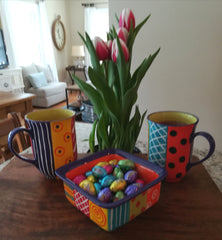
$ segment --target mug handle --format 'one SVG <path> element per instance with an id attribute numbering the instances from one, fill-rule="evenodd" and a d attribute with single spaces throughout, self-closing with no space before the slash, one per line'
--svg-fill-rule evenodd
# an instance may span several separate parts
<path id="1" fill-rule="evenodd" d="M 191 137 L 190 141 L 191 143 L 193 142 L 195 137 L 200 136 L 204 137 L 208 142 L 209 144 L 209 150 L 206 156 L 202 159 L 196 162 L 191 163 L 190 161 L 187 166 L 187 171 L 192 167 L 200 163 L 201 163 L 209 158 L 213 153 L 215 149 L 215 141 L 214 139 L 209 133 L 205 132 L 198 132 L 194 134 Z"/>
<path id="2" fill-rule="evenodd" d="M 20 132 L 27 132 L 31 138 L 32 140 L 33 138 L 33 134 L 31 130 L 29 129 L 27 129 L 23 127 L 19 127 L 14 129 L 9 133 L 8 138 L 8 144 L 9 148 L 13 154 L 17 157 L 22 160 L 30 163 L 35 165 L 36 160 L 30 159 L 23 156 L 16 152 L 16 151 L 13 146 L 13 140 L 16 134 Z"/>

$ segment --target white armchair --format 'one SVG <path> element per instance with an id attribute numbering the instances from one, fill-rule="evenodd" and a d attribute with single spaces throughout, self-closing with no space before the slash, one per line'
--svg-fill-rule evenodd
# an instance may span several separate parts
<path id="1" fill-rule="evenodd" d="M 40 107 L 49 107 L 65 100 L 66 99 L 65 94 L 66 83 L 64 82 L 57 82 L 53 81 L 53 76 L 50 68 L 48 65 L 44 66 L 39 66 L 35 64 L 31 64 L 31 65 L 24 67 L 22 67 L 22 71 L 23 79 L 25 87 L 24 86 L 24 91 L 28 93 L 32 93 L 36 95 L 37 96 L 33 101 L 33 106 Z"/>

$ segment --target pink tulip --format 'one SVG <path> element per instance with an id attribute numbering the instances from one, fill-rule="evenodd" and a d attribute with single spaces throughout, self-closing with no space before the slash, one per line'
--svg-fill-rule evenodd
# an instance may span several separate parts
<path id="1" fill-rule="evenodd" d="M 108 40 L 107 45 L 107 46 L 109 50 L 109 59 L 111 59 L 112 43 L 112 40 Z"/>
<path id="2" fill-rule="evenodd" d="M 126 44 L 128 39 L 129 34 L 126 28 L 124 27 L 119 28 L 117 29 L 117 33 L 118 37 L 124 41 Z"/>
<path id="3" fill-rule="evenodd" d="M 107 45 L 107 46 L 111 53 L 112 45 L 112 40 L 108 40 Z"/>
<path id="4" fill-rule="evenodd" d="M 113 42 L 112 47 L 112 51 L 111 56 L 113 61 L 116 63 L 119 52 L 118 51 L 118 47 L 117 40 L 116 38 Z M 121 46 L 124 54 L 125 60 L 126 61 L 130 60 L 129 59 L 129 51 L 125 43 L 122 39 L 119 39 L 120 41 Z"/>
<path id="5" fill-rule="evenodd" d="M 95 37 L 94 40 L 94 46 L 96 51 L 97 57 L 98 55 L 99 60 L 104 60 L 109 59 L 110 53 L 108 48 L 106 44 L 101 38 L 97 37 Z"/>
<path id="6" fill-rule="evenodd" d="M 120 16 L 119 23 L 119 27 L 125 27 L 128 31 L 129 32 L 131 24 L 132 21 L 133 30 L 135 27 L 135 18 L 133 13 L 130 9 L 126 8 L 125 7 L 122 11 L 122 12 Z"/>

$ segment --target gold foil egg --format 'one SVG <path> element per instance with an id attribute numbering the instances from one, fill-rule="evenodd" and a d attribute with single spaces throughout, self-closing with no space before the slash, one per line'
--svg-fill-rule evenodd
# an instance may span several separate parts
<path id="1" fill-rule="evenodd" d="M 90 182 L 95 183 L 96 182 L 96 178 L 92 175 L 88 176 L 87 178 Z"/>
<path id="2" fill-rule="evenodd" d="M 115 159 L 112 160 L 111 161 L 110 159 L 109 164 L 113 166 L 113 167 L 116 166 L 118 161 Z"/>
<path id="3" fill-rule="evenodd" d="M 116 192 L 122 190 L 124 190 L 127 184 L 125 180 L 123 179 L 118 179 L 114 181 L 110 186 L 111 191 Z"/>
<path id="4" fill-rule="evenodd" d="M 100 162 L 95 165 L 97 166 L 101 166 L 102 167 L 110 164 L 107 162 Z"/>
<path id="5" fill-rule="evenodd" d="M 82 181 L 79 185 L 81 188 L 90 194 L 95 196 L 96 195 L 96 191 L 93 183 L 87 179 L 86 179 Z"/>

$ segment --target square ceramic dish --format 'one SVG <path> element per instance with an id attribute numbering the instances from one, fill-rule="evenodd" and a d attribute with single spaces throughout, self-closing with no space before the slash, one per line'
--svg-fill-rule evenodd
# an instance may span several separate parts
<path id="1" fill-rule="evenodd" d="M 159 200 L 161 181 L 166 177 L 167 173 L 164 169 L 145 160 L 118 149 L 109 149 L 104 151 L 93 154 L 79 160 L 70 163 L 56 170 L 57 176 L 63 180 L 65 195 L 69 202 L 72 204 L 82 212 L 100 227 L 107 231 L 112 231 L 131 220 L 155 204 Z M 133 194 L 129 195 L 118 201 L 109 203 L 105 203 L 97 199 L 97 197 L 91 195 L 85 191 L 73 182 L 72 179 L 80 174 L 84 174 L 89 171 L 99 162 L 109 161 L 114 159 L 118 160 L 125 159 L 132 160 L 136 166 L 136 170 L 145 183 L 143 187 Z"/>

